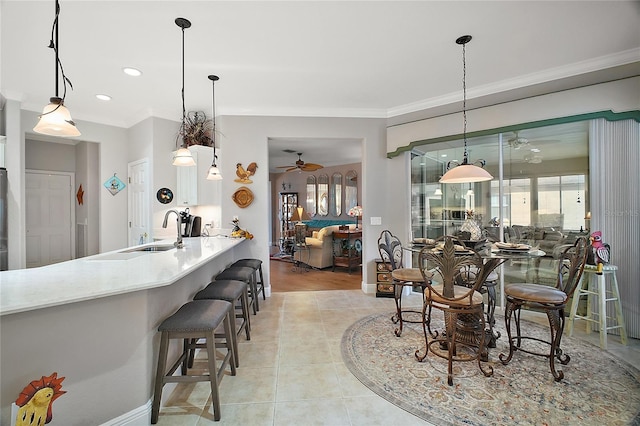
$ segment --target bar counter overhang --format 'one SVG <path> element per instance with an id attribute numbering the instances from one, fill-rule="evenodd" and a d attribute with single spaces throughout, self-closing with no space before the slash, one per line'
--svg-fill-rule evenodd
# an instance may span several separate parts
<path id="1" fill-rule="evenodd" d="M 184 238 L 185 248 L 154 252 L 120 250 L 38 268 L 0 272 L 0 400 L 1 424 L 10 424 L 10 405 L 29 382 L 57 372 L 59 377 L 65 377 L 61 387 L 68 392 L 56 400 L 53 406 L 53 418 L 61 424 L 73 425 L 142 423 L 150 419 L 150 405 L 159 339 L 157 328 L 161 321 L 177 309 L 210 281 L 211 277 L 242 256 L 244 239 L 210 238 Z M 156 244 L 172 244 L 171 240 Z"/>

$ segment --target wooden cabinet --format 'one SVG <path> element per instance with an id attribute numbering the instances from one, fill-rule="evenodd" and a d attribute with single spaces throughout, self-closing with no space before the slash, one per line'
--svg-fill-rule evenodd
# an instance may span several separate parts
<path id="1" fill-rule="evenodd" d="M 207 205 L 220 206 L 221 202 L 221 187 L 222 181 L 212 181 L 206 179 L 207 173 L 212 162 L 213 156 L 213 148 L 199 145 L 195 145 L 189 147 L 197 166 L 181 167 L 177 167 L 177 180 L 176 201 L 178 206 L 202 206 Z M 218 164 L 220 161 L 220 149 L 215 149 L 218 156 Z"/>
<path id="2" fill-rule="evenodd" d="M 336 267 L 347 267 L 350 274 L 352 266 L 359 266 L 362 261 L 361 252 L 362 254 L 362 231 L 357 231 L 339 230 L 332 233 L 333 243 L 333 270 L 334 272 Z"/>
<path id="3" fill-rule="evenodd" d="M 376 259 L 376 297 L 394 297 L 394 287 L 392 283 L 391 273 L 388 269 L 387 264 L 380 259 Z"/>

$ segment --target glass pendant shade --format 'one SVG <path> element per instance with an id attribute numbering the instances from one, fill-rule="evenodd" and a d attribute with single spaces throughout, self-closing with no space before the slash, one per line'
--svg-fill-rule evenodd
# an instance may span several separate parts
<path id="1" fill-rule="evenodd" d="M 493 176 L 483 168 L 472 164 L 463 164 L 452 168 L 443 175 L 439 182 L 442 183 L 464 183 L 488 181 L 492 180 Z"/>
<path id="2" fill-rule="evenodd" d="M 182 147 L 175 152 L 173 163 L 174 166 L 195 166 L 196 164 L 190 151 L 186 148 Z"/>
<path id="3" fill-rule="evenodd" d="M 214 163 L 209 169 L 207 175 L 206 179 L 209 180 L 222 180 L 222 176 L 218 168 Z"/>
<path id="4" fill-rule="evenodd" d="M 43 112 L 37 124 L 33 129 L 35 132 L 53 136 L 67 137 L 80 136 L 81 134 L 74 124 L 69 111 L 64 105 L 61 99 L 56 97 L 50 98 L 50 103 L 44 107 Z"/>

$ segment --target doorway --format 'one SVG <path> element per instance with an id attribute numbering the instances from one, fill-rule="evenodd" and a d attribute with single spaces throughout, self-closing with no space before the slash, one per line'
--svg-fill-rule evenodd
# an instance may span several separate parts
<path id="1" fill-rule="evenodd" d="M 26 268 L 37 267 L 73 259 L 75 235 L 73 224 L 75 220 L 75 212 L 73 208 L 73 198 L 72 194 L 75 183 L 75 177 L 74 173 L 46 171 L 27 170 L 25 174 L 25 208 L 26 230 Z"/>

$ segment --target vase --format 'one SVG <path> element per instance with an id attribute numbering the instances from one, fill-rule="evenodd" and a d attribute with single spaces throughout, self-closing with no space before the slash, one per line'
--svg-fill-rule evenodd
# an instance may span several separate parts
<path id="1" fill-rule="evenodd" d="M 463 223 L 460 229 L 461 231 L 470 232 L 470 241 L 479 241 L 482 236 L 482 230 L 479 223 L 475 219 L 471 218 L 467 218 Z"/>

